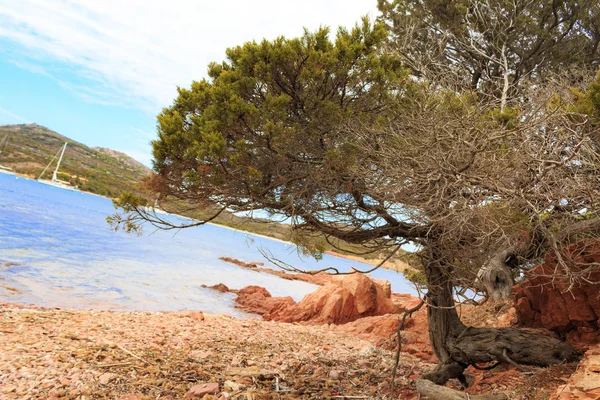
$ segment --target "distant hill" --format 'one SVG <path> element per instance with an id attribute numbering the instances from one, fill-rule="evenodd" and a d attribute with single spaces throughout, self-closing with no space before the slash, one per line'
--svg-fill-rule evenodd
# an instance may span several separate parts
<path id="1" fill-rule="evenodd" d="M 35 124 L 9 125 L 0 126 L 0 143 L 7 136 L 6 146 L 0 148 L 0 165 L 10 167 L 17 173 L 31 177 L 37 178 L 59 150 L 64 143 L 69 143 L 60 167 L 59 178 L 77 186 L 82 190 L 113 198 L 124 192 L 131 192 L 136 190 L 142 178 L 149 174 L 150 170 L 142 164 L 123 153 L 114 150 L 103 148 L 91 148 L 70 139 L 45 127 Z M 46 179 L 50 178 L 56 164 L 54 163 L 44 175 Z"/>
<path id="2" fill-rule="evenodd" d="M 126 164 L 135 169 L 141 169 L 145 170 L 149 172 L 149 169 L 141 163 L 136 160 L 132 158 L 126 154 L 112 149 L 99 147 L 93 147 L 92 149 L 104 154 L 106 154 L 116 159 L 121 162 Z"/>

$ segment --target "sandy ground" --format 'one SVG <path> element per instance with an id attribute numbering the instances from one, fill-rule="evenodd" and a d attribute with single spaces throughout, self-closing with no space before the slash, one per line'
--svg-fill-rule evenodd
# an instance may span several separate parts
<path id="1" fill-rule="evenodd" d="M 220 392 L 213 398 L 250 399 L 311 398 L 321 399 L 332 398 L 416 398 L 411 382 L 422 372 L 423 364 L 408 354 L 404 355 L 395 387 L 389 385 L 394 353 L 374 347 L 372 343 L 333 331 L 327 326 L 308 326 L 251 320 L 238 320 L 225 316 L 206 316 L 198 312 L 176 313 L 122 312 L 30 308 L 4 304 L 0 308 L 0 399 L 8 399 L 138 399 L 176 399 L 191 395 L 190 389 L 201 383 L 218 383 Z"/>

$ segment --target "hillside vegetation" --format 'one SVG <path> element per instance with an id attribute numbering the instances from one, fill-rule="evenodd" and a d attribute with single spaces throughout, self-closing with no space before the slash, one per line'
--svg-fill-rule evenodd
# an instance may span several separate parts
<path id="1" fill-rule="evenodd" d="M 0 165 L 12 168 L 16 173 L 37 179 L 44 169 L 60 149 L 64 142 L 68 143 L 59 171 L 59 179 L 67 181 L 76 186 L 81 190 L 109 197 L 115 197 L 124 192 L 135 191 L 139 185 L 140 180 L 150 173 L 149 169 L 129 156 L 111 149 L 97 148 L 91 148 L 67 138 L 45 127 L 36 124 L 10 125 L 0 126 L 0 142 L 7 136 L 6 146 L 0 155 Z M 56 159 L 45 173 L 44 178 L 49 179 L 56 164 Z"/>

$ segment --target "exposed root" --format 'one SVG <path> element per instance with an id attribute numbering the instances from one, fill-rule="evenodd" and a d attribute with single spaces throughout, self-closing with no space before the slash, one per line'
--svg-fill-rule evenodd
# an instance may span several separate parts
<path id="1" fill-rule="evenodd" d="M 471 328 L 463 334 L 453 340 L 449 339 L 448 346 L 452 360 L 466 366 L 497 361 L 506 362 L 519 368 L 523 365 L 529 365 L 545 367 L 576 359 L 578 354 L 575 349 L 568 344 L 553 337 L 521 329 L 509 328 Z"/>
<path id="2" fill-rule="evenodd" d="M 422 379 L 426 379 L 436 384 L 440 385 L 444 385 L 448 380 L 453 379 L 458 379 L 463 387 L 464 388 L 468 387 L 468 383 L 464 374 L 466 366 L 455 363 L 439 363 L 433 371 L 423 375 Z"/>
<path id="3" fill-rule="evenodd" d="M 505 348 L 502 353 L 502 361 L 506 362 L 514 366 L 518 371 L 522 372 L 524 371 L 522 367 L 511 359 L 508 355 L 507 353 L 507 349 Z"/>
<path id="4" fill-rule="evenodd" d="M 472 364 L 473 367 L 478 370 L 485 371 L 491 370 L 495 368 L 501 364 L 502 363 L 498 361 L 494 363 L 486 366 L 485 367 L 481 367 L 476 364 Z"/>

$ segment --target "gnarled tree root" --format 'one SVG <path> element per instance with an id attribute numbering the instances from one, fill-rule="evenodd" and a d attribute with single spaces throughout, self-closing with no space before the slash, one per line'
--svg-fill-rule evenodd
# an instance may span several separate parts
<path id="1" fill-rule="evenodd" d="M 460 399 L 508 399 L 507 395 L 503 394 L 493 395 L 470 395 L 442 386 L 450 379 L 457 378 L 464 387 L 468 386 L 464 371 L 466 367 L 482 363 L 497 362 L 509 363 L 521 370 L 520 365 L 531 365 L 545 367 L 576 359 L 579 354 L 575 349 L 568 344 L 553 337 L 544 335 L 537 332 L 511 328 L 479 328 L 467 327 L 456 337 L 448 337 L 445 346 L 451 358 L 441 363 L 432 371 L 417 381 L 417 391 L 431 399 L 449 400 Z"/>
<path id="2" fill-rule="evenodd" d="M 465 366 L 496 361 L 504 362 L 514 365 L 530 365 L 544 367 L 576 359 L 578 355 L 577 351 L 570 345 L 556 338 L 531 331 L 512 328 L 479 328 L 467 327 L 457 338 L 448 338 L 447 345 L 451 360 Z"/>
<path id="3" fill-rule="evenodd" d="M 443 386 L 437 385 L 429 380 L 423 379 L 417 379 L 416 384 L 417 391 L 423 396 L 428 399 L 443 400 L 468 400 L 466 399 L 475 400 L 508 400 L 509 396 L 505 394 L 488 394 L 470 395 L 464 392 L 462 392 Z"/>
<path id="4" fill-rule="evenodd" d="M 468 387 L 468 383 L 466 377 L 464 373 L 466 366 L 455 363 L 439 363 L 435 369 L 428 373 L 423 375 L 422 378 L 430 381 L 436 384 L 440 385 L 444 385 L 448 380 L 453 379 L 458 379 L 463 387 Z"/>

